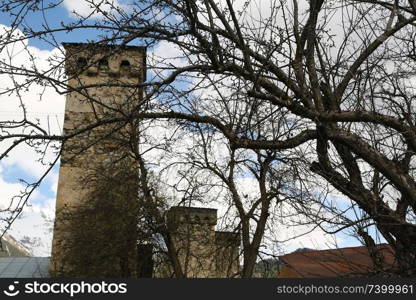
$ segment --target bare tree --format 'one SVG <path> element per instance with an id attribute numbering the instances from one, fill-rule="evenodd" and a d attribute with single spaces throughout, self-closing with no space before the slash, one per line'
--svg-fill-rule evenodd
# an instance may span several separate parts
<path id="1" fill-rule="evenodd" d="M 42 39 L 56 46 L 55 34 L 62 31 L 92 29 L 99 31 L 98 42 L 105 44 L 127 44 L 137 40 L 151 47 L 161 42 L 171 45 L 180 53 L 178 63 L 155 60 L 148 68 L 154 75 L 145 85 L 146 97 L 128 115 L 117 117 L 127 119 L 178 119 L 215 128 L 228 140 L 232 151 L 243 148 L 261 151 L 311 150 L 304 159 L 314 173 L 350 199 L 374 221 L 379 231 L 395 250 L 401 276 L 414 276 L 416 271 L 415 195 L 414 156 L 416 145 L 414 109 L 415 91 L 414 80 L 416 3 L 412 0 L 404 1 L 284 1 L 272 0 L 267 3 L 252 1 L 213 0 L 153 1 L 133 1 L 129 8 L 115 7 L 112 1 L 88 1 L 93 8 L 91 15 L 81 16 L 75 22 L 52 28 L 46 24 L 43 29 L 27 26 L 25 22 L 31 11 L 42 9 L 38 1 L 3 1 L 0 7 L 13 12 L 14 24 L 3 36 L 1 49 L 12 43 L 32 38 Z M 250 110 L 243 122 L 223 117 L 220 111 L 214 114 L 203 106 L 207 103 L 238 102 L 241 98 L 230 99 L 210 97 L 203 92 L 208 89 L 222 89 L 227 85 L 236 86 L 254 111 L 270 111 L 271 115 L 259 120 L 266 127 L 275 124 L 274 114 L 283 112 L 288 123 L 298 125 L 293 129 L 275 136 L 253 136 L 248 133 L 251 127 Z M 20 122 L 2 122 L 2 141 L 14 140 L 1 157 L 11 153 L 17 144 L 29 141 L 64 141 L 83 131 L 102 125 L 98 123 L 63 136 L 52 135 L 24 117 Z M 19 66 L 2 61 L 2 73 L 26 76 L 27 80 L 14 86 L 9 92 L 16 92 L 38 81 L 62 91 L 66 84 L 56 76 L 56 66 L 46 71 Z M 102 19 L 91 19 L 93 13 L 102 14 Z M 19 27 L 26 36 L 13 35 Z M 10 128 L 27 128 L 17 133 Z"/>
<path id="2" fill-rule="evenodd" d="M 259 150 L 234 149 L 223 136 L 220 132 L 211 129 L 204 125 L 186 122 L 181 124 L 182 130 L 180 134 L 183 140 L 188 141 L 188 146 L 183 146 L 179 151 L 170 153 L 172 163 L 165 169 L 166 173 L 172 168 L 183 168 L 178 179 L 172 182 L 174 188 L 185 195 L 181 202 L 188 204 L 202 203 L 213 206 L 218 205 L 225 211 L 221 227 L 233 231 L 240 232 L 242 240 L 242 256 L 241 277 L 252 277 L 261 248 L 265 247 L 264 238 L 268 231 L 279 231 L 279 224 L 284 224 L 284 218 L 278 212 L 281 205 L 291 206 L 301 202 L 307 207 L 318 201 L 307 188 L 301 186 L 306 183 L 297 179 L 297 156 L 289 153 L 272 150 Z M 235 124 L 244 124 L 248 121 L 251 128 L 247 128 L 245 133 L 251 137 L 265 138 L 269 136 L 277 136 L 295 129 L 296 124 L 287 125 L 285 116 L 275 113 L 272 128 L 264 127 L 260 120 L 266 118 L 271 114 L 270 110 L 256 111 L 249 102 L 245 101 L 238 87 L 230 86 L 231 94 L 217 93 L 220 99 L 230 99 L 221 103 L 222 109 L 215 107 L 210 111 L 213 115 L 218 111 L 226 111 L 220 117 L 234 119 Z M 275 218 L 269 219 L 270 214 Z M 271 220 L 276 224 L 270 224 Z M 274 254 L 269 251 L 268 255 Z"/>

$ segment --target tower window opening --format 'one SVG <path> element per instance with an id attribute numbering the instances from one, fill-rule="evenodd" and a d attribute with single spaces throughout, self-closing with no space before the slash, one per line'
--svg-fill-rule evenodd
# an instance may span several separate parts
<path id="1" fill-rule="evenodd" d="M 131 65 L 129 61 L 127 60 L 122 60 L 120 66 L 120 67 L 125 68 L 129 68 Z"/>
<path id="2" fill-rule="evenodd" d="M 105 58 L 101 58 L 103 59 L 100 59 L 98 63 L 99 69 L 108 69 L 108 60 Z"/>
<path id="3" fill-rule="evenodd" d="M 81 68 L 85 67 L 87 64 L 87 59 L 83 57 L 79 57 L 77 61 L 77 66 Z"/>

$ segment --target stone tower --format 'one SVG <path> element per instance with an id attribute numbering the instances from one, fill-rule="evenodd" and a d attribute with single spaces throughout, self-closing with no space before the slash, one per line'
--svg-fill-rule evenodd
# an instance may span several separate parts
<path id="1" fill-rule="evenodd" d="M 142 100 L 142 89 L 140 85 L 145 79 L 145 63 L 146 49 L 142 47 L 128 46 L 107 46 L 92 44 L 64 43 L 66 54 L 65 71 L 68 78 L 68 92 L 66 98 L 64 134 L 73 136 L 62 146 L 56 206 L 56 213 L 50 270 L 53 276 L 76 277 L 124 277 L 135 276 L 137 256 L 136 238 L 137 173 L 132 162 L 137 145 L 137 123 L 131 116 Z"/>
<path id="2" fill-rule="evenodd" d="M 219 278 L 234 277 L 238 276 L 239 266 L 239 234 L 230 232 L 219 232 L 214 230 L 217 223 L 217 209 L 190 207 L 172 207 L 167 214 L 167 222 L 173 248 L 178 258 L 182 271 L 187 278 Z"/>

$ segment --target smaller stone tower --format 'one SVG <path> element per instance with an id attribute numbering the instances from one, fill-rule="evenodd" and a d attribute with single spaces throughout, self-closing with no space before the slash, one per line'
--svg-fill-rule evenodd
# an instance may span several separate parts
<path id="1" fill-rule="evenodd" d="M 216 232 L 215 227 L 217 223 L 217 209 L 190 207 L 172 207 L 168 213 L 167 218 L 168 229 L 171 235 L 172 244 L 181 265 L 182 271 L 187 278 L 216 278 L 233 277 L 237 276 L 239 268 L 239 235 L 231 232 Z"/>

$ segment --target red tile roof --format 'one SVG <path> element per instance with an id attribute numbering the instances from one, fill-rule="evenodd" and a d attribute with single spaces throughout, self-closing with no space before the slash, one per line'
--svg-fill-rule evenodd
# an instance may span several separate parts
<path id="1" fill-rule="evenodd" d="M 331 277 L 362 277 L 369 276 L 374 270 L 374 265 L 372 260 L 366 247 L 352 247 L 348 248 L 344 248 L 324 250 L 315 250 L 289 254 L 279 257 L 285 264 L 284 268 L 287 268 L 284 273 L 283 277 L 301 277 L 308 278 Z M 383 260 L 383 270 L 391 270 L 395 265 L 394 253 L 391 247 L 386 244 L 376 245 L 378 251 L 382 254 Z"/>

